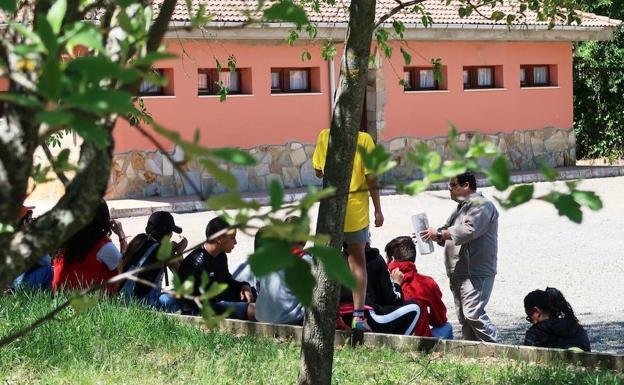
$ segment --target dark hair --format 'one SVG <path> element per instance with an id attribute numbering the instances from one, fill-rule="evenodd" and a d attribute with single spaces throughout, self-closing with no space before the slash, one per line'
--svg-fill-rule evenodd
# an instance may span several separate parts
<path id="1" fill-rule="evenodd" d="M 471 190 L 476 191 L 477 189 L 477 185 L 476 178 L 473 172 L 471 171 L 467 171 L 463 173 L 456 176 L 457 182 L 460 186 L 466 184 L 464 183 L 468 183 Z"/>
<path id="2" fill-rule="evenodd" d="M 408 236 L 399 236 L 394 239 L 387 244 L 385 248 L 385 251 L 388 257 L 397 261 L 408 261 L 415 262 L 416 258 L 416 249 L 413 240 Z"/>
<path id="3" fill-rule="evenodd" d="M 211 243 L 215 240 L 210 238 L 222 230 L 230 228 L 229 224 L 224 218 L 220 217 L 216 217 L 209 221 L 206 227 L 205 233 L 207 242 Z"/>
<path id="4" fill-rule="evenodd" d="M 262 242 L 265 237 L 266 229 L 267 231 L 268 226 L 264 226 L 257 231 L 254 237 L 254 251 L 256 251 L 262 246 Z"/>
<path id="5" fill-rule="evenodd" d="M 88 253 L 103 237 L 107 237 L 111 235 L 111 220 L 109 210 L 105 201 L 101 201 L 96 209 L 95 214 L 91 222 L 74 234 L 64 245 L 64 256 L 66 263 L 84 261 Z"/>
<path id="6" fill-rule="evenodd" d="M 553 318 L 561 318 L 570 320 L 578 323 L 578 321 L 571 306 L 560 291 L 555 288 L 547 287 L 546 290 L 534 290 L 524 297 L 524 305 L 525 311 L 528 315 L 534 307 L 536 307 L 547 313 Z"/>

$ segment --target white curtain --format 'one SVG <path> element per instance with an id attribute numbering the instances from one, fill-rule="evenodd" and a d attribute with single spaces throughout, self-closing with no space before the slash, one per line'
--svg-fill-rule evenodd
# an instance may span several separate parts
<path id="1" fill-rule="evenodd" d="M 291 70 L 289 74 L 290 88 L 292 90 L 306 90 L 309 88 L 308 83 L 308 72 L 305 70 Z"/>
<path id="2" fill-rule="evenodd" d="M 198 89 L 200 90 L 204 90 L 208 89 L 208 75 L 205 73 L 198 73 Z"/>
<path id="3" fill-rule="evenodd" d="M 520 71 L 520 83 L 522 84 L 526 82 L 526 70 L 525 68 L 521 68 Z"/>
<path id="4" fill-rule="evenodd" d="M 470 86 L 470 80 L 469 71 L 467 70 L 463 70 L 463 79 L 464 85 L 465 87 Z"/>
<path id="5" fill-rule="evenodd" d="M 405 82 L 404 88 L 410 89 L 412 88 L 411 77 L 411 72 L 409 71 L 404 71 L 404 77 L 403 75 L 404 84 Z"/>
<path id="6" fill-rule="evenodd" d="M 433 70 L 420 70 L 420 88 L 434 88 L 435 84 Z"/>
<path id="7" fill-rule="evenodd" d="M 240 91 L 239 71 L 231 72 L 228 70 L 219 72 L 219 80 L 223 86 L 228 87 L 229 91 L 236 92 Z"/>
<path id="8" fill-rule="evenodd" d="M 493 86 L 493 79 L 492 72 L 493 72 L 491 68 L 478 68 L 478 74 L 477 85 L 481 87 Z"/>
<path id="9" fill-rule="evenodd" d="M 161 86 L 152 84 L 146 80 L 143 80 L 140 85 L 139 89 L 139 93 L 142 94 L 161 94 L 162 92 L 162 88 Z"/>
<path id="10" fill-rule="evenodd" d="M 271 75 L 271 89 L 272 89 L 276 90 L 281 89 L 280 72 L 272 72 Z"/>
<path id="11" fill-rule="evenodd" d="M 533 67 L 533 71 L 534 83 L 536 85 L 544 85 L 548 83 L 548 67 L 544 66 Z"/>

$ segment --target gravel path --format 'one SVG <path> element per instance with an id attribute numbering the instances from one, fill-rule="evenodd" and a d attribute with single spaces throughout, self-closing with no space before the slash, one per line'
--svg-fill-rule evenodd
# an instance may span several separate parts
<path id="1" fill-rule="evenodd" d="M 536 201 L 508 211 L 500 210 L 498 272 L 493 294 L 487 310 L 498 327 L 501 343 L 521 343 L 528 324 L 524 319 L 523 298 L 529 291 L 550 286 L 560 289 L 572 305 L 578 317 L 589 333 L 593 350 L 598 351 L 624 354 L 624 280 L 624 265 L 620 260 L 624 247 L 624 201 L 620 198 L 624 178 L 615 178 L 585 180 L 580 187 L 599 193 L 605 206 L 600 212 L 586 211 L 581 226 L 559 216 L 551 205 Z M 419 212 L 426 212 L 433 227 L 441 225 L 456 206 L 444 191 L 423 193 L 417 197 L 399 196 L 382 196 L 382 206 L 386 220 L 384 227 L 372 229 L 372 245 L 382 249 L 394 236 L 411 234 L 410 215 Z M 417 262 L 420 272 L 432 276 L 440 285 L 456 337 L 462 335 L 456 319 L 454 306 L 443 264 L 442 249 L 437 247 L 434 253 L 418 257 Z M 191 244 L 202 241 L 205 225 L 215 214 L 211 212 L 173 215 Z M 231 266 L 243 260 L 252 250 L 252 237 L 240 233 L 237 246 L 230 258 Z M 141 232 L 148 217 L 122 218 L 126 234 L 133 235 Z M 498 193 L 491 188 L 480 189 L 489 198 Z M 537 192 L 545 191 L 551 184 L 536 184 Z"/>

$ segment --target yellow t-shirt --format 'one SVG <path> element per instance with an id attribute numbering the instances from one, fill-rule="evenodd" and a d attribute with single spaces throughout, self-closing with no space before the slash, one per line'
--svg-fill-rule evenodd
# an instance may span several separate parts
<path id="1" fill-rule="evenodd" d="M 348 199 L 344 228 L 344 232 L 353 232 L 361 230 L 369 225 L 369 198 L 367 188 L 368 188 L 365 177 L 369 172 L 365 167 L 361 156 L 358 149 L 356 151 L 349 190 L 350 192 Z M 324 171 L 329 140 L 329 129 L 324 129 L 320 133 L 317 139 L 316 145 L 312 161 L 313 168 Z M 375 147 L 372 137 L 367 133 L 359 132 L 357 147 L 363 146 L 368 152 L 372 151 Z M 360 190 L 359 192 L 353 192 Z"/>

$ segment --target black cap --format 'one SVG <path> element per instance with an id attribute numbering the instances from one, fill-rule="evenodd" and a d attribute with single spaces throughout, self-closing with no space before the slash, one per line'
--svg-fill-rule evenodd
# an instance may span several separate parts
<path id="1" fill-rule="evenodd" d="M 155 232 L 162 234 L 166 234 L 170 232 L 174 232 L 179 234 L 182 232 L 182 228 L 176 225 L 173 217 L 169 212 L 161 211 L 156 211 L 150 215 L 147 224 L 146 229 L 146 233 L 151 234 Z"/>

